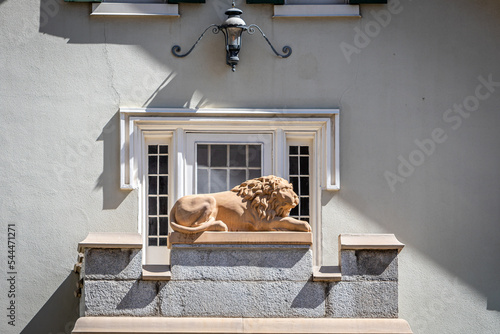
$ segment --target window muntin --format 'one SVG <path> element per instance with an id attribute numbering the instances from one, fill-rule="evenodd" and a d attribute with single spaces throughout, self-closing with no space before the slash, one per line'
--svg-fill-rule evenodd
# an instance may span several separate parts
<path id="1" fill-rule="evenodd" d="M 196 149 L 196 167 L 196 176 L 197 182 L 196 193 L 200 194 L 217 192 L 229 190 L 247 180 L 262 176 L 262 146 L 259 144 L 197 144 Z"/>
<path id="2" fill-rule="evenodd" d="M 275 159 L 273 155 L 273 135 L 268 133 L 234 133 L 206 132 L 202 133 L 195 132 L 186 134 L 186 191 L 185 195 L 217 192 L 228 190 L 246 180 L 266 175 L 273 174 L 273 166 Z"/>

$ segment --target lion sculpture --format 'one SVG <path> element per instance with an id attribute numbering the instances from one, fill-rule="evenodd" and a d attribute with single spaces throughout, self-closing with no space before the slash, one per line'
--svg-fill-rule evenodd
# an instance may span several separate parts
<path id="1" fill-rule="evenodd" d="M 228 191 L 210 194 L 191 195 L 180 198 L 174 205 L 170 214 L 170 225 L 174 231 L 191 234 L 206 231 L 293 231 L 310 232 L 311 228 L 308 222 L 298 220 L 288 216 L 291 210 L 298 204 L 299 200 L 290 183 L 282 178 L 271 175 L 246 181 Z"/>

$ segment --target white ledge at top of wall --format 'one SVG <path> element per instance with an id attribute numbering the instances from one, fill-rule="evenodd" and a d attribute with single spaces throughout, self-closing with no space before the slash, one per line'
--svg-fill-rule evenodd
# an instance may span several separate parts
<path id="1" fill-rule="evenodd" d="M 376 250 L 382 250 L 397 249 L 399 253 L 405 245 L 397 240 L 394 234 L 340 234 L 339 237 L 339 246 L 340 250 L 359 250 L 363 249 Z"/>
<path id="2" fill-rule="evenodd" d="M 312 233 L 308 232 L 205 232 L 197 234 L 185 234 L 177 232 L 172 232 L 169 236 L 168 243 L 170 248 L 174 244 L 277 244 L 310 245 L 312 244 Z"/>
<path id="3" fill-rule="evenodd" d="M 142 239 L 140 234 L 134 232 L 130 233 L 124 232 L 90 232 L 85 239 L 78 244 L 78 251 L 81 252 L 86 248 L 122 248 L 120 249 L 134 248 L 138 249 L 142 248 Z"/>
<path id="4" fill-rule="evenodd" d="M 305 17 L 361 17 L 359 5 L 333 4 L 330 5 L 326 4 L 310 5 L 312 4 L 305 4 L 301 5 L 275 5 L 273 18 L 282 18 Z"/>
<path id="5" fill-rule="evenodd" d="M 351 334 L 367 334 L 374 333 L 397 334 L 409 334 L 413 333 L 407 321 L 400 319 L 384 319 L 380 318 L 362 319 L 318 318 L 314 319 L 302 318 L 190 318 L 149 317 L 82 317 L 77 320 L 72 334 L 109 333 L 121 334 L 144 333 L 163 333 L 167 334 L 180 333 L 198 334 L 205 333 L 279 333 L 302 334 L 308 333 Z"/>
<path id="6" fill-rule="evenodd" d="M 339 109 L 334 108 L 330 109 L 258 109 L 236 108 L 129 108 L 121 107 L 119 113 L 128 115 L 137 114 L 152 114 L 156 115 L 160 114 L 171 115 L 181 115 L 185 116 L 198 115 L 209 116 L 213 115 L 220 116 L 226 115 L 237 116 L 279 116 L 281 115 L 285 117 L 290 116 L 305 116 L 309 115 L 320 116 L 331 116 L 339 114 Z"/>
<path id="7" fill-rule="evenodd" d="M 94 16 L 154 16 L 179 17 L 178 6 L 177 4 L 156 3 L 121 3 L 117 2 L 109 3 L 101 2 L 103 3 L 93 3 L 91 15 Z"/>

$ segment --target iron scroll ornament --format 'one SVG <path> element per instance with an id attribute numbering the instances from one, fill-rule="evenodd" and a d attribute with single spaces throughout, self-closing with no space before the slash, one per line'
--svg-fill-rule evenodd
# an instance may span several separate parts
<path id="1" fill-rule="evenodd" d="M 172 54 L 176 57 L 182 58 L 188 56 L 211 27 L 214 34 L 217 34 L 222 31 L 225 37 L 226 57 L 226 61 L 227 65 L 231 66 L 234 73 L 235 67 L 238 63 L 239 59 L 238 55 L 241 48 L 241 35 L 244 30 L 251 35 L 255 33 L 255 29 L 259 30 L 262 36 L 266 41 L 276 55 L 281 58 L 287 58 L 292 54 L 292 50 L 290 46 L 285 46 L 282 48 L 283 54 L 279 53 L 274 47 L 264 33 L 260 27 L 254 24 L 247 26 L 240 16 L 243 12 L 239 9 L 234 7 L 234 1 L 233 6 L 224 13 L 229 17 L 220 25 L 212 24 L 207 27 L 189 50 L 185 53 L 181 55 L 181 47 L 178 45 L 174 45 L 171 50 Z"/>

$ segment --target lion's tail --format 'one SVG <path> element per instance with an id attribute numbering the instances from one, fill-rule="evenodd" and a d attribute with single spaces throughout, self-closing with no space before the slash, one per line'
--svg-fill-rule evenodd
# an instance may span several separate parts
<path id="1" fill-rule="evenodd" d="M 201 223 L 201 224 L 195 227 L 180 225 L 175 222 L 175 213 L 172 209 L 171 214 L 170 226 L 173 230 L 177 232 L 189 234 L 193 234 L 202 232 L 207 231 L 227 231 L 228 229 L 224 223 L 220 221 L 214 221 L 214 220 Z"/>

